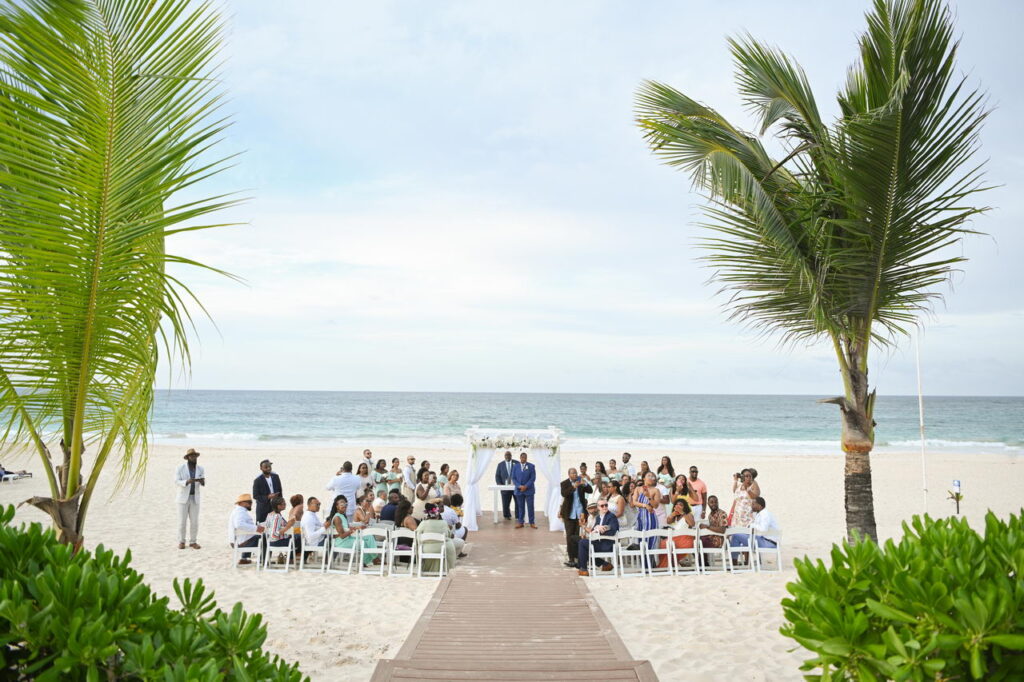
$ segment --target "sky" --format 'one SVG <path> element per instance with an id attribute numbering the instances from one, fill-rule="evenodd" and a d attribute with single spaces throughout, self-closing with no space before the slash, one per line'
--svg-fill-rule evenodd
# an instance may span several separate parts
<path id="1" fill-rule="evenodd" d="M 226 270 L 244 283 L 195 270 L 182 273 L 214 321 L 198 321 L 190 373 L 164 364 L 159 385 L 198 389 L 363 390 L 430 391 L 835 394 L 842 391 L 834 356 L 828 345 L 781 347 L 731 321 L 697 249 L 702 202 L 685 177 L 651 157 L 634 123 L 633 96 L 643 79 L 660 80 L 712 106 L 740 125 L 754 128 L 736 92 L 726 38 L 745 31 L 790 53 L 805 69 L 827 118 L 836 115 L 834 97 L 852 60 L 868 3 L 774 2 L 371 2 L 228 0 L 223 84 L 234 123 L 220 150 L 242 153 L 231 169 L 206 185 L 207 192 L 238 190 L 250 200 L 223 217 L 241 225 L 172 237 L 168 250 Z M 923 328 L 920 340 L 924 392 L 933 395 L 1022 395 L 1024 310 L 1021 289 L 1024 147 L 1017 124 L 1024 113 L 1019 73 L 1024 2 L 954 2 L 961 45 L 959 68 L 990 95 L 994 110 L 982 135 L 980 158 L 988 158 L 988 180 L 998 186 L 983 198 L 994 209 L 972 225 L 985 235 L 971 237 L 958 249 L 968 260 Z M 875 351 L 869 377 L 882 394 L 916 393 L 914 339 L 904 337 L 895 349 Z"/>

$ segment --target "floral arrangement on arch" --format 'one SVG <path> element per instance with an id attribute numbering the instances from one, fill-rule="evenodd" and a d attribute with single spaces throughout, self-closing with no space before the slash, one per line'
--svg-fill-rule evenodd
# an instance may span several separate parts
<path id="1" fill-rule="evenodd" d="M 475 437 L 471 438 L 471 445 L 474 451 L 478 448 L 509 449 L 532 449 L 545 448 L 550 451 L 549 456 L 553 456 L 558 452 L 558 442 L 545 438 L 512 434 L 513 435 L 490 437 L 492 436 Z"/>

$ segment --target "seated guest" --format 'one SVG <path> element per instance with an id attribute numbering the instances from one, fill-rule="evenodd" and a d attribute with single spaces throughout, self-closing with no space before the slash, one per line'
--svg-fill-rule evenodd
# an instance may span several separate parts
<path id="1" fill-rule="evenodd" d="M 259 534 L 263 532 L 264 527 L 256 524 L 252 516 L 251 511 L 253 504 L 253 497 L 249 494 L 242 494 L 237 499 L 229 519 L 228 530 L 229 543 L 232 547 L 236 547 L 236 541 L 239 547 L 256 547 L 259 541 Z M 243 553 L 239 564 L 251 564 L 250 553 Z M 245 539 L 238 540 L 235 535 L 239 532 L 252 533 L 242 537 Z"/>
<path id="2" fill-rule="evenodd" d="M 386 491 L 376 491 L 372 504 L 375 516 L 379 519 L 380 512 L 387 503 L 387 495 Z"/>
<path id="3" fill-rule="evenodd" d="M 300 524 L 302 533 L 303 545 L 306 548 L 322 546 L 325 539 L 325 525 L 319 513 L 320 505 L 318 498 L 314 497 L 310 497 L 307 502 L 305 511 L 302 515 Z"/>
<path id="4" fill-rule="evenodd" d="M 462 550 L 466 542 L 456 534 L 461 527 L 461 521 L 457 513 L 451 506 L 451 497 L 445 497 L 441 506 L 439 507 L 441 519 L 447 523 L 455 546 L 457 558 L 464 557 Z"/>
<path id="5" fill-rule="evenodd" d="M 601 552 L 611 551 L 615 536 L 619 529 L 618 520 L 609 510 L 607 501 L 603 500 L 588 506 L 589 517 L 585 528 L 581 528 L 581 537 L 577 553 L 579 558 L 578 571 L 580 575 L 589 575 L 588 564 L 592 544 L 594 551 Z M 613 566 L 602 558 L 595 559 L 595 565 L 600 567 L 602 571 L 613 571 Z M 609 538 L 598 540 L 599 536 Z"/>
<path id="6" fill-rule="evenodd" d="M 672 511 L 668 517 L 668 522 L 675 531 L 695 528 L 695 522 L 690 505 L 685 499 L 680 498 L 674 502 Z M 686 535 L 677 535 L 672 538 L 675 547 L 682 549 L 693 549 L 695 537 Z M 659 558 L 658 568 L 668 568 L 668 557 L 664 555 Z M 660 544 L 660 548 L 665 548 L 668 542 L 664 540 Z"/>
<path id="7" fill-rule="evenodd" d="M 389 491 L 387 504 L 383 506 L 378 516 L 381 521 L 389 521 L 396 522 L 396 510 L 401 499 L 400 493 L 396 490 Z"/>
<path id="8" fill-rule="evenodd" d="M 354 528 L 363 528 L 374 522 L 376 518 L 373 508 L 372 493 L 368 491 L 357 499 L 357 507 L 352 524 Z"/>
<path id="9" fill-rule="evenodd" d="M 459 526 L 455 534 L 459 538 L 466 540 L 468 537 L 468 531 L 462 522 L 463 516 L 462 506 L 464 502 L 463 496 L 460 494 L 451 495 L 451 509 L 457 514 L 459 521 Z"/>
<path id="10" fill-rule="evenodd" d="M 287 505 L 286 501 L 281 497 L 276 497 L 271 500 L 271 510 L 265 521 L 267 540 L 267 545 L 275 547 L 283 547 L 289 544 L 290 536 L 289 532 L 295 522 L 286 520 L 283 513 Z"/>
<path id="11" fill-rule="evenodd" d="M 289 500 L 291 507 L 289 511 L 288 520 L 292 525 L 292 531 L 295 536 L 295 545 L 297 550 L 301 547 L 302 535 L 301 519 L 304 513 L 304 497 L 300 494 L 294 494 Z"/>
<path id="12" fill-rule="evenodd" d="M 335 497 L 334 506 L 328 519 L 328 524 L 333 526 L 334 530 L 333 547 L 338 548 L 353 548 L 358 540 L 361 540 L 362 546 L 372 548 L 377 546 L 374 538 L 370 536 L 363 537 L 358 533 L 358 529 L 352 527 L 347 518 L 347 499 L 342 494 Z M 364 565 L 380 564 L 380 557 L 376 555 L 363 555 L 362 560 Z"/>
<path id="13" fill-rule="evenodd" d="M 754 533 L 754 540 L 757 547 L 773 548 L 777 546 L 777 538 L 771 537 L 778 534 L 778 526 L 772 514 L 765 509 L 765 499 L 759 496 L 751 500 L 751 506 L 754 516 L 751 526 Z M 750 537 L 747 533 L 732 535 L 731 546 L 736 547 L 746 547 L 750 541 Z M 738 561 L 742 553 L 744 560 L 739 563 L 745 564 L 747 552 L 737 552 L 732 555 L 734 562 Z"/>
<path id="14" fill-rule="evenodd" d="M 424 518 L 419 524 L 416 530 L 417 542 L 421 545 L 424 552 L 435 553 L 441 549 L 441 545 L 436 541 L 423 542 L 421 538 L 424 533 L 433 533 L 440 534 L 446 537 L 444 544 L 445 559 L 449 570 L 455 567 L 457 554 L 453 540 L 451 539 L 447 523 L 440 518 L 439 506 L 429 501 L 425 506 L 424 513 Z M 433 572 L 438 570 L 438 560 L 428 560 L 424 561 L 423 570 Z"/>
<path id="15" fill-rule="evenodd" d="M 724 533 L 728 526 L 727 513 L 719 507 L 719 502 L 717 496 L 712 495 L 707 498 L 707 502 L 709 510 L 705 521 L 700 524 L 700 528 L 706 528 L 711 531 L 717 533 Z M 701 539 L 701 543 L 703 547 L 719 548 L 722 546 L 723 538 L 715 536 L 708 536 Z"/>
<path id="16" fill-rule="evenodd" d="M 401 499 L 397 506 L 395 513 L 395 519 L 396 527 L 403 528 L 414 531 L 417 529 L 418 523 L 412 513 L 412 504 L 406 499 Z"/>

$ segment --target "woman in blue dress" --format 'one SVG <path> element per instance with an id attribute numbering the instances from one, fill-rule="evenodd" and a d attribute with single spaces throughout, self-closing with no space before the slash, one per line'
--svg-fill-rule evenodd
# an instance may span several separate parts
<path id="1" fill-rule="evenodd" d="M 632 506 L 637 509 L 636 529 L 641 532 L 659 528 L 656 512 L 657 505 L 661 504 L 661 495 L 657 486 L 657 476 L 649 470 L 643 478 L 643 485 L 636 488 L 633 493 L 631 501 Z M 647 538 L 648 546 L 653 549 L 657 546 L 658 538 Z"/>

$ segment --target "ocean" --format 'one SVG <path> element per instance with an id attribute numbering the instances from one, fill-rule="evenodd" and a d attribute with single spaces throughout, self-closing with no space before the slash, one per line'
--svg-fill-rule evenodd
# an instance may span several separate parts
<path id="1" fill-rule="evenodd" d="M 472 427 L 544 428 L 553 425 L 565 431 L 564 451 L 602 449 L 621 450 L 648 448 L 686 451 L 709 450 L 734 453 L 839 454 L 840 421 L 837 406 L 816 403 L 818 396 L 465 393 L 158 390 L 152 424 L 155 443 L 239 447 L 373 447 L 377 446 L 462 447 L 465 429 Z M 1024 448 L 1024 397 L 925 397 L 926 448 L 931 451 L 1020 454 Z M 920 448 L 917 396 L 879 396 L 876 409 L 876 451 L 912 451 Z"/>

